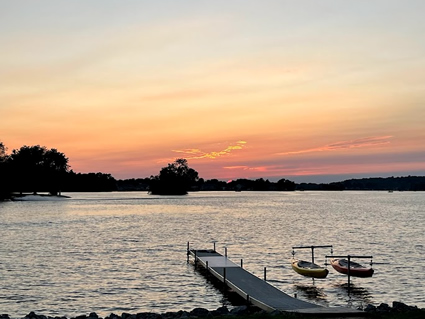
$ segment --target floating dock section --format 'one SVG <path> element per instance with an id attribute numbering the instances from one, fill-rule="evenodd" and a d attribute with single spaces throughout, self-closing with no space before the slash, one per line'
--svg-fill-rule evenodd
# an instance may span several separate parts
<path id="1" fill-rule="evenodd" d="M 231 261 L 227 257 L 216 252 L 215 249 L 207 250 L 196 250 L 188 248 L 187 255 L 193 257 L 195 265 L 199 265 L 206 269 L 207 271 L 234 291 L 249 303 L 269 312 L 276 311 L 318 315 L 345 316 L 361 316 L 366 314 L 362 311 L 340 307 L 324 307 L 292 297 L 273 286 L 266 281 L 257 277 Z"/>

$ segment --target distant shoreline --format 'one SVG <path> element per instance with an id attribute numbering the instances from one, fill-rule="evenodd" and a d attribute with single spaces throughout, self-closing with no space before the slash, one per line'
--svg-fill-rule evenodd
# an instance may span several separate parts
<path id="1" fill-rule="evenodd" d="M 35 193 L 37 194 L 31 193 L 27 193 L 29 194 L 12 194 L 11 196 L 11 200 L 14 201 L 41 201 L 45 200 L 46 201 L 51 200 L 49 201 L 56 200 L 60 200 L 72 198 L 70 196 L 62 195 L 41 194 Z"/>

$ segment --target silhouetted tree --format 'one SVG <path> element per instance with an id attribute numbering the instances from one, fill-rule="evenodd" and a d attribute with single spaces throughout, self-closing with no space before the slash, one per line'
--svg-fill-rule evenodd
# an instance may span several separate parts
<path id="1" fill-rule="evenodd" d="M 5 159 L 6 155 L 6 150 L 7 150 L 3 143 L 4 142 L 0 142 L 0 162 L 1 162 Z"/>
<path id="2" fill-rule="evenodd" d="M 257 178 L 253 184 L 253 190 L 256 191 L 264 191 L 268 190 L 270 185 L 270 181 L 269 180 L 265 180 L 262 178 L 258 179 Z"/>
<path id="3" fill-rule="evenodd" d="M 109 174 L 99 173 L 74 173 L 71 169 L 71 171 L 67 173 L 64 183 L 63 191 L 72 192 L 76 191 L 85 192 L 98 192 L 113 191 L 117 190 L 117 184 L 115 178 Z"/>
<path id="4" fill-rule="evenodd" d="M 52 194 L 57 194 L 61 189 L 61 181 L 68 170 L 68 160 L 63 153 L 58 152 L 56 149 L 47 149 L 43 146 L 35 145 L 37 146 L 23 146 L 18 150 L 13 150 L 7 161 L 10 165 L 15 182 L 12 185 L 13 190 L 22 192 L 29 191 L 36 193 L 38 191 L 48 191 Z"/>
<path id="5" fill-rule="evenodd" d="M 212 180 L 207 180 L 202 183 L 201 186 L 200 190 L 207 191 L 211 191 L 224 190 L 224 189 L 226 186 L 226 182 L 222 181 L 220 181 L 217 179 L 210 179 Z"/>
<path id="6" fill-rule="evenodd" d="M 155 176 L 151 176 L 151 180 L 150 191 L 151 194 L 168 195 L 185 195 L 190 190 L 191 186 L 195 185 L 199 178 L 198 176 L 198 172 L 193 169 L 188 167 L 187 159 L 178 159 L 174 162 L 167 165 L 169 166 L 161 168 L 159 175 Z"/>
<path id="7" fill-rule="evenodd" d="M 280 191 L 294 191 L 296 187 L 296 183 L 292 181 L 284 179 L 280 179 L 277 183 L 277 189 Z"/>
<path id="8" fill-rule="evenodd" d="M 7 149 L 4 144 L 0 141 L 0 200 L 3 200 L 10 197 L 10 186 L 9 179 L 10 169 L 8 169 L 7 157 L 6 153 Z"/>
<path id="9" fill-rule="evenodd" d="M 116 182 L 116 186 L 118 191 L 145 191 L 149 190 L 150 180 L 150 178 L 140 178 L 134 179 L 136 178 L 130 178 L 132 179 L 118 180 Z"/>

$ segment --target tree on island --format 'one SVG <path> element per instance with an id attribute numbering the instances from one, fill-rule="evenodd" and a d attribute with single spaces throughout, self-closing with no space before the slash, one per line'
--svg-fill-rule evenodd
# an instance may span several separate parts
<path id="1" fill-rule="evenodd" d="M 0 162 L 1 162 L 5 159 L 6 155 L 6 148 L 2 142 L 0 142 Z"/>
<path id="2" fill-rule="evenodd" d="M 53 195 L 57 195 L 60 191 L 62 186 L 62 182 L 68 170 L 68 159 L 63 153 L 59 152 L 55 149 L 48 149 L 43 146 L 35 145 L 37 146 L 23 146 L 18 150 L 13 150 L 6 160 L 7 165 L 10 169 L 10 173 L 14 178 L 10 179 L 11 187 L 14 191 L 25 192 L 31 192 L 35 193 L 41 191 L 47 191 Z"/>
<path id="3" fill-rule="evenodd" d="M 6 152 L 7 149 L 1 141 L 0 144 L 0 200 L 3 200 L 10 197 L 10 192 L 8 180 L 9 180 L 8 175 L 9 175 L 6 162 L 7 161 L 7 157 Z"/>
<path id="4" fill-rule="evenodd" d="M 199 178 L 197 171 L 188 167 L 187 159 L 178 159 L 171 163 L 167 165 L 169 166 L 161 168 L 159 175 L 155 176 L 151 176 L 150 190 L 149 193 L 159 195 L 186 195 L 189 190 L 190 190 L 191 186 L 195 185 Z"/>

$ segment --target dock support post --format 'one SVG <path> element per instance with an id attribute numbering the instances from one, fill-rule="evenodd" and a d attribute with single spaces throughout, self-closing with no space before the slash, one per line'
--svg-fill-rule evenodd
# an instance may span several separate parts
<path id="1" fill-rule="evenodd" d="M 348 269 L 347 273 L 348 277 L 348 294 L 350 294 L 350 265 L 351 267 L 350 261 L 351 257 L 350 255 L 346 256 L 348 257 Z"/>
<path id="2" fill-rule="evenodd" d="M 190 248 L 190 244 L 188 240 L 187 245 L 187 263 L 189 263 L 189 258 L 190 252 L 189 254 Z"/>
<path id="3" fill-rule="evenodd" d="M 196 270 L 197 267 L 197 253 L 195 249 L 194 254 L 194 266 Z"/>
<path id="4" fill-rule="evenodd" d="M 208 261 L 206 261 L 206 270 L 208 271 L 209 268 Z"/>
<path id="5" fill-rule="evenodd" d="M 241 259 L 241 268 L 243 268 L 243 259 Z"/>
<path id="6" fill-rule="evenodd" d="M 216 241 L 213 241 L 213 251 L 216 252 Z"/>
<path id="7" fill-rule="evenodd" d="M 227 257 L 227 247 L 225 247 L 225 257 Z"/>
<path id="8" fill-rule="evenodd" d="M 226 267 L 224 267 L 223 270 L 223 282 L 225 285 L 226 281 Z"/>
<path id="9" fill-rule="evenodd" d="M 348 287 L 347 285 L 348 294 L 350 294 L 351 290 L 351 270 L 350 272 L 351 266 L 351 258 L 373 258 L 373 256 L 368 256 L 360 255 L 362 256 L 356 255 L 336 255 L 338 256 L 333 255 L 329 256 L 327 255 L 324 257 L 329 258 L 343 258 L 347 259 L 347 264 L 348 262 L 347 268 L 347 272 L 346 274 L 348 278 L 347 283 Z"/>
<path id="10" fill-rule="evenodd" d="M 264 281 L 267 281 L 267 276 L 266 275 L 267 271 L 265 266 L 264 269 Z"/>

